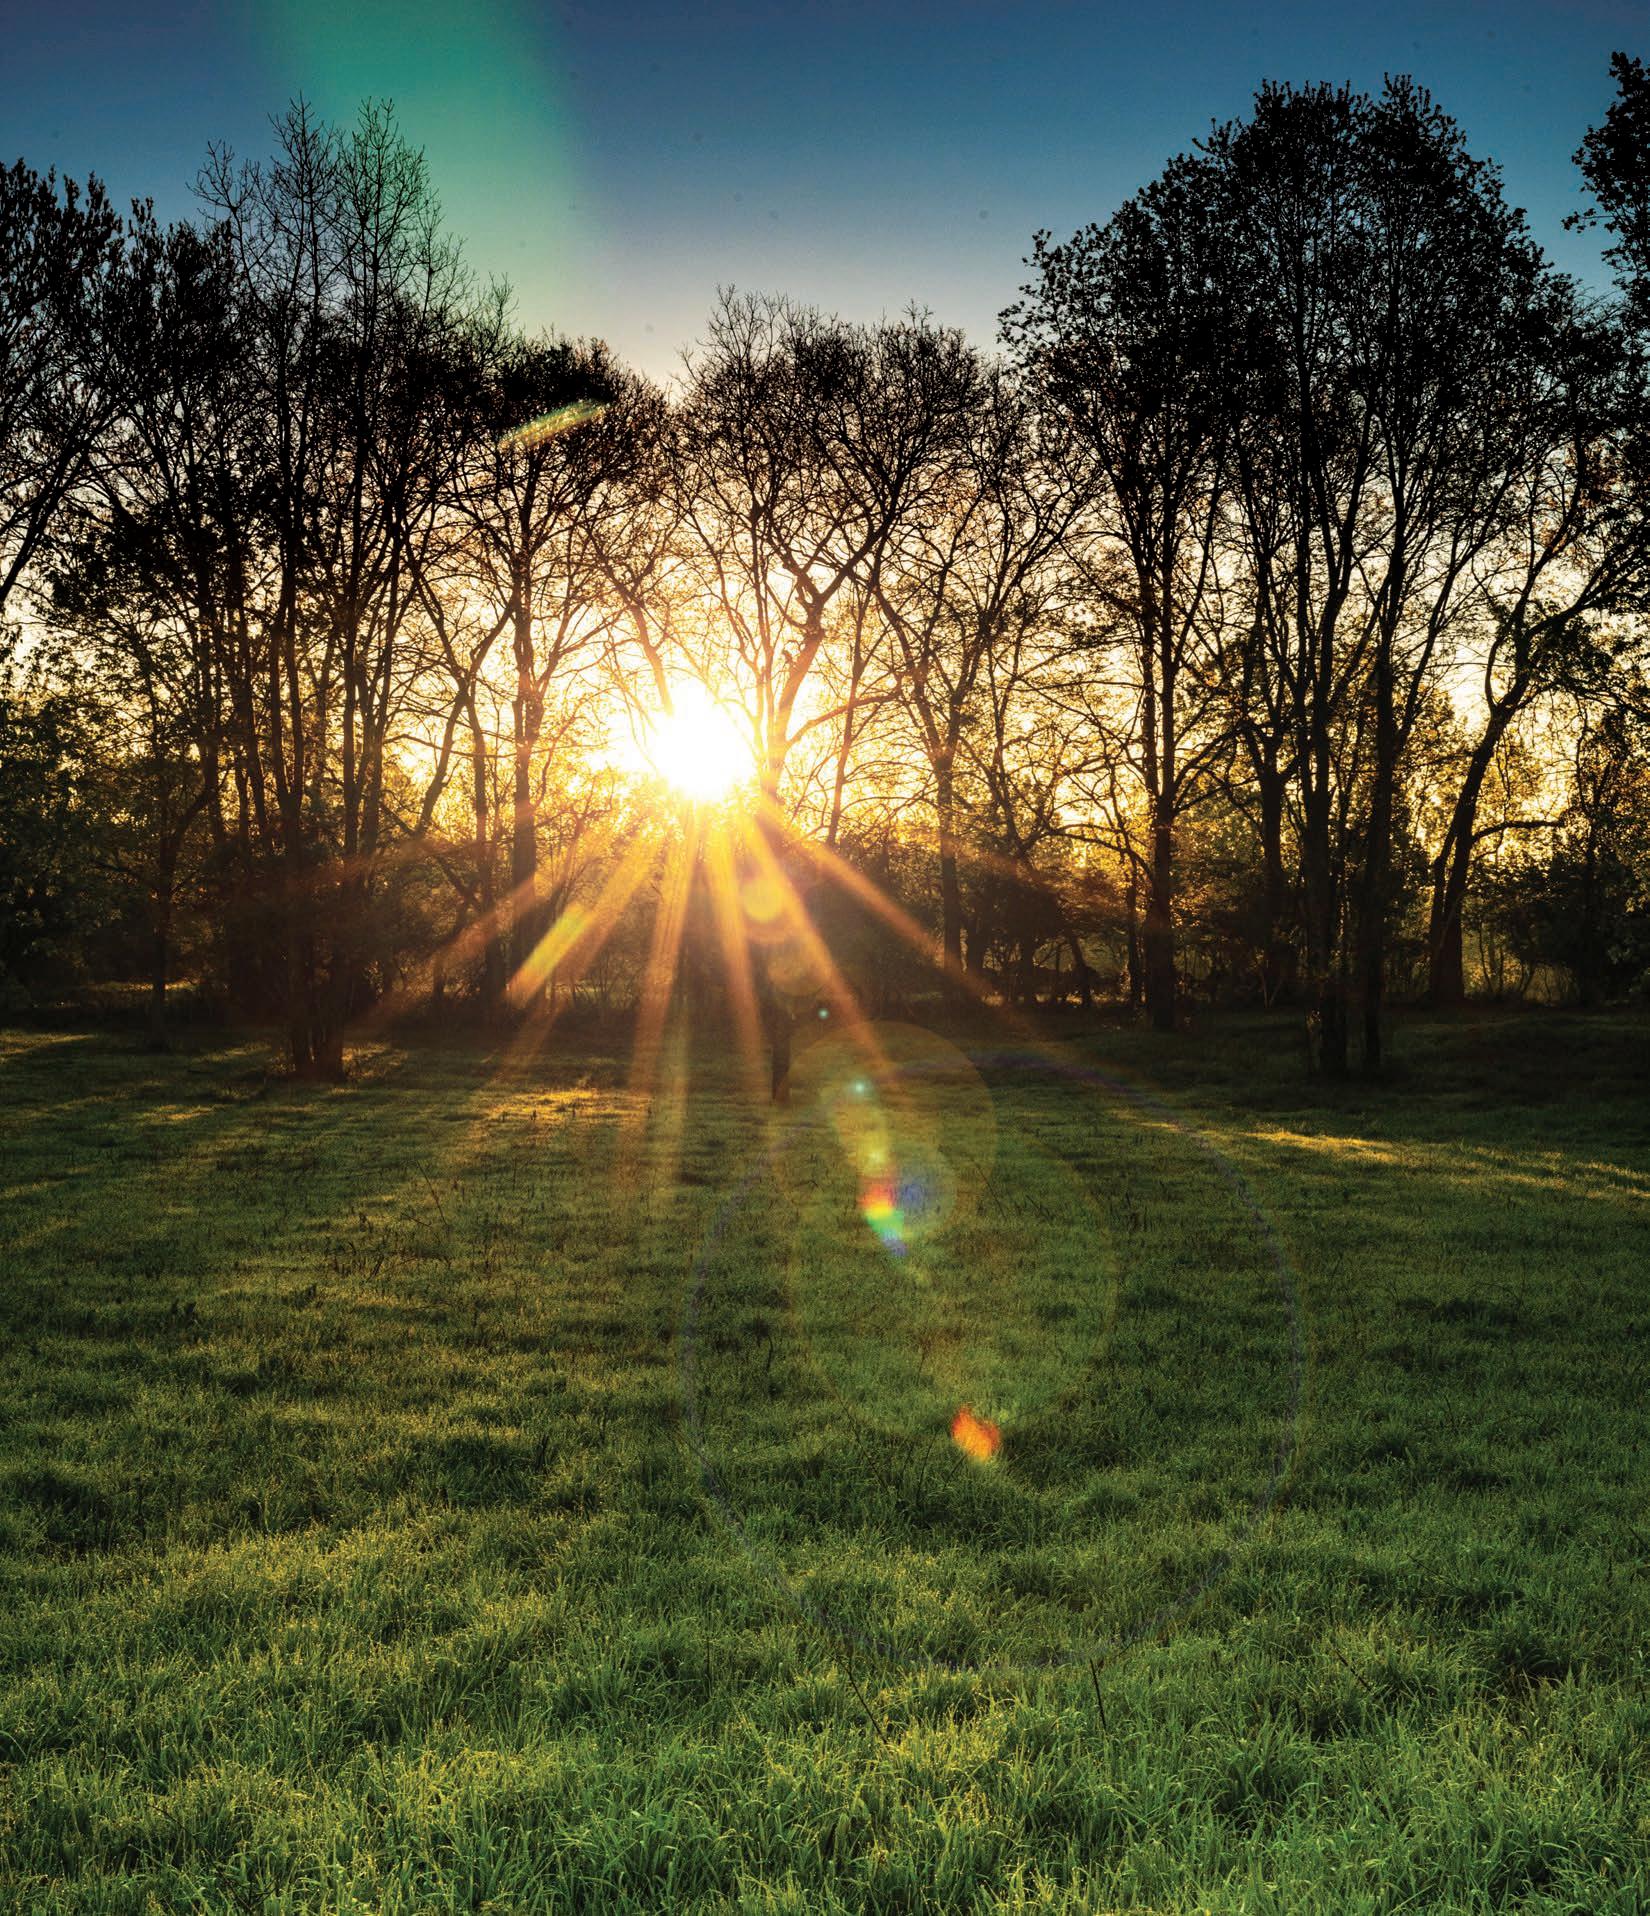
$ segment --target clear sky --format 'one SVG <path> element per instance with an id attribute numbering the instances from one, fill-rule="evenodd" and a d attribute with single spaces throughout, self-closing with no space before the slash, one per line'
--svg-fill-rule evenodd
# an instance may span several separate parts
<path id="1" fill-rule="evenodd" d="M 479 271 L 511 280 L 525 324 L 606 337 L 624 357 L 663 377 L 700 328 L 719 284 L 784 292 L 859 319 L 917 304 L 987 340 L 1025 275 L 1021 263 L 1038 226 L 1063 234 L 1110 211 L 1214 120 L 1240 115 L 1262 79 L 1347 81 L 1375 89 L 1386 72 L 1413 72 L 1462 123 L 1474 151 L 1502 162 L 1508 191 L 1561 265 L 1596 278 L 1597 242 L 1561 230 L 1578 190 L 1570 155 L 1610 102 L 1610 51 L 1650 52 L 1650 5 L 1634 0 L 1453 0 L 1452 5 L 1150 0 L 988 4 L 978 0 L 380 0 L 204 0 L 162 6 L 85 0 L 0 0 L 0 160 L 102 175 L 119 199 L 151 194 L 163 213 L 180 213 L 209 140 L 252 155 L 268 148 L 268 117 L 300 91 L 331 117 L 349 116 L 363 95 L 393 98 L 406 135 L 426 149 L 450 221 Z"/>

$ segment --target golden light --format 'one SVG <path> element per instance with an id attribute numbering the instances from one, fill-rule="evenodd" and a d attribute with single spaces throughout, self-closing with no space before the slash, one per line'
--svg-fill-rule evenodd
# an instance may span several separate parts
<path id="1" fill-rule="evenodd" d="M 701 686 L 689 683 L 674 694 L 674 709 L 651 720 L 640 742 L 642 756 L 653 771 L 683 796 L 702 802 L 718 800 L 752 776 L 754 770 L 750 743 L 729 711 Z"/>

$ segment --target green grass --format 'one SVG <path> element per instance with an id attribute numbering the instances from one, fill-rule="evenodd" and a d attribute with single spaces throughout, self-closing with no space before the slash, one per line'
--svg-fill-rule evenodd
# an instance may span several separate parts
<path id="1" fill-rule="evenodd" d="M 628 1095 L 624 1058 L 551 1053 L 519 1069 L 465 1048 L 371 1049 L 347 1088 L 307 1090 L 270 1077 L 256 1043 L 154 1057 L 93 1033 L 0 1035 L 0 1906 L 30 1911 L 821 1910 L 1638 1911 L 1650 1904 L 1646 1369 L 1650 1369 L 1650 1025 L 1552 1014 L 1403 1026 L 1387 1085 L 1310 1090 L 1291 1025 L 1254 1020 L 1167 1043 L 1116 1030 L 1061 1037 L 1030 1063 L 980 1041 L 971 1067 L 938 1041 L 901 1038 L 867 1105 L 838 1046 L 802 1057 L 794 1113 L 775 1136 L 715 1043 L 673 1052 L 651 1101 Z M 865 1222 L 852 1165 L 880 1145 L 917 1175 L 897 1254 Z M 1001 1455 L 972 1464 L 947 1435 L 960 1403 L 1002 1426 Z"/>

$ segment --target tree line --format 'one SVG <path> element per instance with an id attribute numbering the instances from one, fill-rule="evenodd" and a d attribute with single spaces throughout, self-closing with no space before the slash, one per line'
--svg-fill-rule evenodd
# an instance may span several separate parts
<path id="1" fill-rule="evenodd" d="M 444 225 L 425 163 L 379 105 L 341 129 L 291 107 L 265 161 L 208 155 L 195 217 L 169 224 L 18 164 L 0 177 L 0 988 L 25 999 L 73 974 L 147 978 L 157 1030 L 180 968 L 238 1014 L 279 1020 L 297 1071 L 332 1076 L 362 1015 L 417 989 L 501 1022 L 568 985 L 553 932 L 632 875 L 604 946 L 585 953 L 585 986 L 635 995 L 679 818 L 622 740 L 703 686 L 738 718 L 752 758 L 739 859 L 853 879 L 882 913 L 835 914 L 814 885 L 821 936 L 880 989 L 1037 1000 L 1117 994 L 1166 1031 L 1199 993 L 1300 1007 L 1316 1070 L 1379 1069 L 1387 1000 L 1551 985 L 1595 1001 L 1650 979 L 1650 803 L 1644 617 L 1650 580 L 1650 85 L 1643 62 L 1615 57 L 1616 99 L 1578 151 L 1579 223 L 1602 222 L 1616 291 L 1592 294 L 1552 268 L 1490 166 L 1419 85 L 1269 87 L 1104 221 L 1063 240 L 1039 233 L 994 351 L 922 312 L 860 326 L 773 296 L 725 293 L 668 392 L 591 343 L 522 332 L 505 289 L 478 283 Z M 785 1025 L 799 996 L 756 954 L 765 1014 Z M 683 988 L 699 989 L 713 935 L 689 923 Z"/>

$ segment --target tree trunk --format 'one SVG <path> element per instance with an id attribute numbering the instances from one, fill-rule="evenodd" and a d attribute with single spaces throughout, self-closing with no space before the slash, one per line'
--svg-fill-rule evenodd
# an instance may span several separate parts
<path id="1" fill-rule="evenodd" d="M 767 950 L 755 943 L 751 950 L 753 980 L 760 1016 L 770 1053 L 770 1093 L 773 1104 L 789 1104 L 790 1076 L 795 1017 L 789 997 L 774 983 Z M 765 867 L 784 877 L 784 844 L 779 822 L 778 794 L 783 758 L 775 755 L 772 739 L 761 771 L 758 809 L 755 826 L 765 848 Z"/>
<path id="2" fill-rule="evenodd" d="M 541 932 L 537 883 L 536 811 L 532 793 L 533 759 L 542 724 L 542 702 L 535 677 L 530 605 L 519 587 L 515 598 L 513 646 L 517 672 L 516 692 L 512 705 L 514 740 L 512 795 L 511 877 L 512 971 L 519 978 L 530 962 Z"/>
<path id="3" fill-rule="evenodd" d="M 1126 892 L 1126 962 L 1128 978 L 1128 999 L 1131 1012 L 1138 1013 L 1142 1002 L 1142 972 L 1138 904 L 1138 876 L 1131 859 L 1129 879 Z"/>
<path id="4" fill-rule="evenodd" d="M 1383 636 L 1378 642 L 1374 667 L 1376 715 L 1376 752 L 1358 934 L 1358 962 L 1363 1032 L 1362 1064 L 1366 1075 L 1377 1075 L 1382 1064 L 1385 958 L 1390 902 L 1391 843 L 1396 791 L 1398 742 L 1394 704 L 1394 679 L 1389 640 Z"/>
<path id="5" fill-rule="evenodd" d="M 158 1050 L 167 1047 L 166 1000 L 169 973 L 170 933 L 173 909 L 173 872 L 169 861 L 163 861 L 158 879 L 154 904 L 151 956 L 151 982 L 149 1012 L 149 1040 L 151 1047 Z"/>
<path id="6" fill-rule="evenodd" d="M 149 1038 L 153 1048 L 164 1049 L 167 1041 L 166 1022 L 166 997 L 169 977 L 171 932 L 174 916 L 177 862 L 194 818 L 206 807 L 213 793 L 211 784 L 206 783 L 171 832 L 162 837 L 158 850 L 152 926 Z"/>
<path id="7" fill-rule="evenodd" d="M 1020 938 L 1018 945 L 1018 1001 L 1023 1008 L 1034 1009 L 1036 1004 L 1036 989 L 1035 966 L 1036 942 L 1034 938 Z"/>
<path id="8" fill-rule="evenodd" d="M 1429 929 L 1428 1002 L 1437 1009 L 1457 1009 L 1465 1005 L 1463 910 L 1470 853 L 1470 835 L 1466 841 L 1447 840 L 1435 867 Z"/>
<path id="9" fill-rule="evenodd" d="M 1148 869 L 1143 948 L 1145 1006 L 1153 1029 L 1171 1033 L 1175 1022 L 1175 961 L 1173 931 L 1173 831 L 1175 800 L 1175 715 L 1173 674 L 1166 668 L 1159 686 L 1160 645 L 1165 667 L 1172 648 L 1168 616 L 1171 594 L 1166 588 L 1159 599 L 1156 581 L 1143 581 L 1143 603 L 1147 609 L 1146 634 L 1141 660 L 1143 697 L 1141 715 L 1144 780 L 1150 814 L 1151 854 Z"/>
<path id="10" fill-rule="evenodd" d="M 1469 760 L 1434 871 L 1433 893 L 1429 917 L 1429 1002 L 1438 1008 L 1457 1008 L 1465 1004 L 1463 921 L 1464 903 L 1470 879 L 1476 828 L 1476 814 L 1484 780 L 1516 704 L 1511 698 L 1497 708 Z"/>
<path id="11" fill-rule="evenodd" d="M 1598 920 L 1601 915 L 1598 904 L 1596 828 L 1589 823 L 1583 866 L 1581 935 L 1577 942 L 1578 960 L 1574 970 L 1578 1006 L 1585 1009 L 1595 1008 L 1600 995 L 1596 956 L 1601 941 Z"/>
<path id="12" fill-rule="evenodd" d="M 317 1063 L 314 1052 L 315 1009 L 314 1002 L 314 949 L 310 923 L 312 907 L 308 887 L 308 874 L 300 858 L 290 852 L 284 861 L 285 911 L 287 922 L 286 1008 L 290 1057 L 294 1074 L 302 1078 L 317 1075 Z M 296 835 L 295 823 L 288 828 Z"/>
<path id="13" fill-rule="evenodd" d="M 1309 986 L 1308 1015 L 1309 1050 L 1316 1072 L 1331 1079 L 1344 1078 L 1348 1067 L 1348 1026 L 1341 929 L 1342 877 L 1332 852 L 1332 701 L 1327 687 L 1332 683 L 1331 626 L 1326 617 L 1310 635 L 1307 662 L 1309 690 L 1301 720 L 1296 756 L 1302 807 L 1302 887 Z"/>
<path id="14" fill-rule="evenodd" d="M 953 773 L 949 761 L 936 765 L 936 804 L 939 839 L 939 870 L 942 914 L 942 941 L 943 961 L 949 984 L 953 986 L 963 973 L 962 927 L 963 915 L 956 846 Z"/>
<path id="15" fill-rule="evenodd" d="M 829 849 L 836 850 L 844 804 L 849 762 L 855 735 L 855 725 L 863 665 L 861 628 L 856 625 L 853 646 L 848 695 L 843 720 L 843 730 L 834 773 L 831 806 L 825 842 Z"/>
<path id="16" fill-rule="evenodd" d="M 1337 976 L 1325 980 L 1319 993 L 1317 1007 L 1317 1067 L 1322 1076 L 1342 1080 L 1348 1073 L 1349 1027 L 1344 982 Z"/>
<path id="17" fill-rule="evenodd" d="M 499 921 L 495 851 L 489 831 L 489 769 L 485 738 L 476 709 L 473 685 L 466 705 L 471 731 L 471 796 L 478 916 L 482 934 L 482 1015 L 487 1026 L 498 1023 L 506 994 L 505 933 Z"/>
<path id="18" fill-rule="evenodd" d="M 1378 1074 L 1382 1064 L 1383 1040 L 1385 921 L 1385 908 L 1377 907 L 1364 929 L 1360 958 L 1362 974 L 1363 1068 L 1368 1075 Z"/>
<path id="19" fill-rule="evenodd" d="M 1261 980 L 1263 1000 L 1267 1006 L 1288 1002 L 1294 995 L 1298 962 L 1296 947 L 1287 930 L 1289 915 L 1289 882 L 1283 854 L 1283 826 L 1285 807 L 1285 780 L 1276 767 L 1275 758 L 1257 769 L 1263 872 L 1264 931 Z"/>
<path id="20" fill-rule="evenodd" d="M 314 1076 L 329 1082 L 341 1082 L 345 1075 L 344 1050 L 344 1032 L 342 1024 L 328 1022 L 317 1032 L 314 1044 Z"/>
<path id="21" fill-rule="evenodd" d="M 1308 1013 L 1312 1055 L 1316 1071 L 1328 1078 L 1345 1077 L 1348 1066 L 1348 1026 L 1339 936 L 1339 893 L 1329 848 L 1328 794 L 1325 789 L 1308 794 L 1306 841 L 1303 864 L 1306 905 L 1307 957 L 1311 991 Z"/>
<path id="22" fill-rule="evenodd" d="M 1075 979 L 1081 1007 L 1086 1010 L 1092 1008 L 1092 996 L 1091 973 L 1080 942 L 1075 932 L 1067 931 L 1067 943 L 1073 959 Z"/>
<path id="23" fill-rule="evenodd" d="M 1144 932 L 1145 1001 L 1152 1028 L 1160 1032 L 1172 1032 L 1175 1027 L 1176 970 L 1172 916 L 1173 883 L 1172 866 L 1172 828 L 1166 800 L 1159 799 L 1153 824 L 1152 861 L 1147 899 Z"/>

